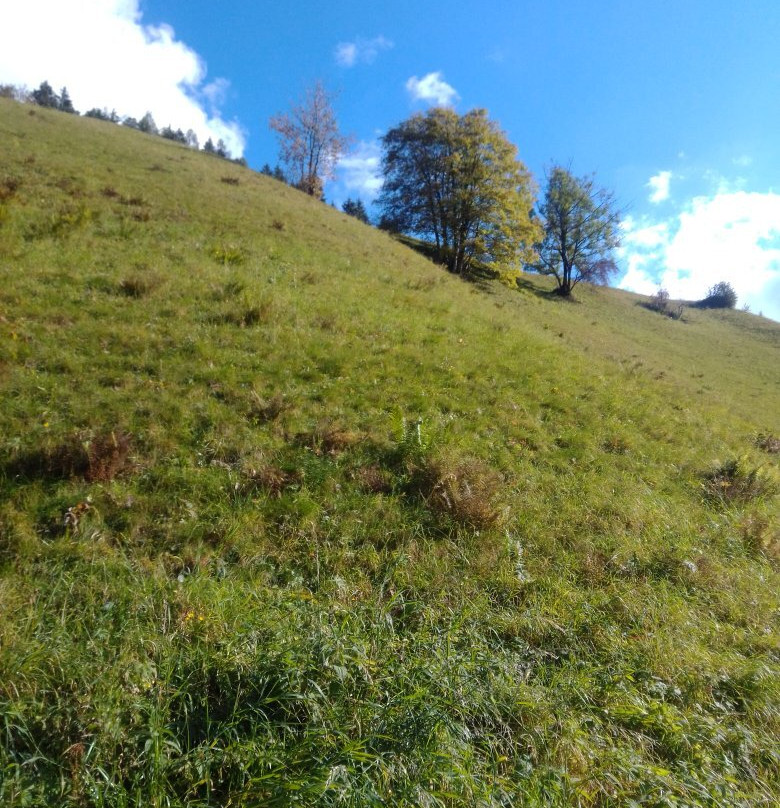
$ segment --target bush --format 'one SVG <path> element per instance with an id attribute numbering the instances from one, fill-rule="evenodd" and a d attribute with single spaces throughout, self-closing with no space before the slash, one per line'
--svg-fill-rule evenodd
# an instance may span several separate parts
<path id="1" fill-rule="evenodd" d="M 480 530 L 494 526 L 501 518 L 501 512 L 494 502 L 503 482 L 498 473 L 479 461 L 472 459 L 423 458 L 422 462 L 413 470 L 410 489 L 421 497 L 434 514 L 450 517 L 454 522 Z"/>
<path id="2" fill-rule="evenodd" d="M 669 292 L 661 286 L 656 293 L 650 299 L 648 303 L 648 307 L 655 311 L 663 313 L 667 313 L 670 297 Z"/>
<path id="3" fill-rule="evenodd" d="M 706 297 L 702 300 L 698 302 L 697 306 L 701 308 L 735 308 L 738 299 L 735 291 L 729 283 L 725 282 L 719 282 L 710 288 Z"/>
<path id="4" fill-rule="evenodd" d="M 704 489 L 708 498 L 724 503 L 731 502 L 745 502 L 774 496 L 778 489 L 778 482 L 772 469 L 759 466 L 753 466 L 748 459 L 744 458 L 732 458 L 705 475 Z"/>

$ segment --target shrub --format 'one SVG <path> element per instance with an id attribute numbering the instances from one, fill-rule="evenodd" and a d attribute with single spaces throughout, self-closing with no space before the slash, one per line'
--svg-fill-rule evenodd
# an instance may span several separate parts
<path id="1" fill-rule="evenodd" d="M 774 495 L 777 490 L 777 481 L 771 469 L 760 466 L 751 467 L 748 458 L 732 458 L 705 475 L 704 489 L 709 498 L 718 500 L 722 502 L 744 502 Z"/>
<path id="2" fill-rule="evenodd" d="M 494 502 L 502 482 L 499 474 L 479 461 L 471 459 L 454 461 L 442 458 L 432 459 L 425 458 L 413 471 L 411 481 L 411 490 L 421 496 L 429 508 L 435 513 L 448 516 L 455 522 L 478 529 L 485 529 L 497 523 L 501 515 Z"/>
<path id="3" fill-rule="evenodd" d="M 710 288 L 706 297 L 697 303 L 697 306 L 701 308 L 735 308 L 738 299 L 735 291 L 729 283 L 725 282 L 719 282 Z"/>
<path id="4" fill-rule="evenodd" d="M 669 303 L 670 297 L 669 292 L 660 286 L 658 290 L 649 300 L 648 307 L 655 311 L 666 313 Z"/>
<path id="5" fill-rule="evenodd" d="M 670 297 L 669 292 L 660 286 L 658 290 L 647 302 L 641 304 L 648 309 L 677 320 L 682 319 L 683 309 L 683 305 L 681 304 L 674 306 L 670 306 Z"/>

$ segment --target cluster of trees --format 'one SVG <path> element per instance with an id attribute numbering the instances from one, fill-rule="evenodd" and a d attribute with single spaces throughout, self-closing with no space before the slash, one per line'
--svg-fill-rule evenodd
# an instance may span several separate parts
<path id="1" fill-rule="evenodd" d="M 559 294 L 569 296 L 580 281 L 605 284 L 617 269 L 612 255 L 619 244 L 619 223 L 622 212 L 616 209 L 613 194 L 597 185 L 593 176 L 576 177 L 568 168 L 556 164 L 548 172 L 543 196 L 536 202 L 536 185 L 527 167 L 517 158 L 517 149 L 484 110 L 476 109 L 461 115 L 450 109 L 435 108 L 414 115 L 388 131 L 382 139 L 382 191 L 377 201 L 382 228 L 420 238 L 432 244 L 434 256 L 456 274 L 467 274 L 477 263 L 518 266 L 553 277 Z M 304 100 L 269 120 L 279 139 L 281 159 L 288 171 L 265 164 L 260 171 L 321 199 L 325 180 L 334 176 L 336 166 L 353 139 L 340 133 L 333 106 L 334 98 L 319 81 L 306 91 Z M 195 149 L 200 148 L 196 133 L 166 126 L 159 130 L 149 111 L 140 120 L 93 107 L 85 116 L 117 123 L 181 143 Z M 78 115 L 66 87 L 57 93 L 46 80 L 32 93 L 12 85 L 0 85 L 0 95 Z M 728 282 L 714 285 L 705 298 L 694 305 L 704 308 L 735 308 L 738 296 Z M 342 206 L 344 212 L 368 224 L 370 219 L 362 200 L 347 199 Z M 202 151 L 227 159 L 231 157 L 224 142 L 207 139 Z M 659 290 L 649 306 L 667 314 L 669 301 L 667 291 Z"/>
<path id="2" fill-rule="evenodd" d="M 149 134 L 156 135 L 182 144 L 194 149 L 200 149 L 199 139 L 193 129 L 188 129 L 186 133 L 179 128 L 175 129 L 170 125 L 158 128 L 150 111 L 139 120 L 131 116 L 119 116 L 115 110 L 109 111 L 105 108 L 92 108 L 84 113 L 84 116 L 122 125 Z M 72 114 L 79 114 L 75 107 L 65 86 L 57 94 L 47 81 L 43 81 L 37 89 L 30 92 L 23 88 L 8 84 L 0 85 L 0 97 L 7 97 L 25 103 L 30 103 Z M 216 145 L 210 137 L 203 146 L 203 151 L 225 159 L 232 159 L 229 151 L 223 140 L 219 139 Z M 240 158 L 232 161 L 246 166 L 246 160 Z"/>
<path id="3" fill-rule="evenodd" d="M 369 216 L 363 202 L 359 198 L 354 200 L 349 198 L 343 203 L 342 208 L 343 212 L 358 219 L 364 223 L 369 224 L 370 222 Z"/>
<path id="4" fill-rule="evenodd" d="M 619 211 L 615 208 L 613 194 L 597 186 L 592 176 L 577 177 L 561 165 L 550 169 L 543 198 L 535 205 L 536 187 L 528 168 L 517 158 L 517 149 L 484 110 L 477 109 L 461 115 L 450 109 L 436 108 L 413 116 L 387 132 L 382 139 L 383 187 L 377 203 L 381 212 L 380 227 L 426 240 L 433 246 L 434 256 L 454 273 L 467 274 L 477 262 L 524 267 L 554 277 L 558 293 L 567 297 L 581 280 L 604 284 L 616 269 L 612 255 L 619 242 Z M 312 195 L 321 196 L 323 184 L 332 174 L 351 139 L 340 134 L 332 104 L 333 98 L 318 82 L 290 112 L 271 117 L 270 126 L 279 137 L 281 159 L 290 172 L 290 183 Z M 346 201 L 343 210 L 365 221 L 369 220 L 361 201 Z"/>

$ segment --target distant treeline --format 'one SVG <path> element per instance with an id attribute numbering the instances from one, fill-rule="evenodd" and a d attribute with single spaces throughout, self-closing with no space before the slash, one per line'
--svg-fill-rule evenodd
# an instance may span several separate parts
<path id="1" fill-rule="evenodd" d="M 151 113 L 147 111 L 140 120 L 130 116 L 120 116 L 114 108 L 109 112 L 107 108 L 94 108 L 83 112 L 84 117 L 95 118 L 128 127 L 145 133 L 159 136 L 177 142 L 197 150 L 201 150 L 199 139 L 193 129 L 189 129 L 185 132 L 178 128 L 174 129 L 171 125 L 158 128 Z M 67 89 L 64 85 L 58 94 L 47 81 L 43 81 L 37 89 L 30 91 L 26 88 L 10 84 L 0 84 L 0 97 L 10 98 L 23 103 L 30 103 L 72 114 L 80 114 L 74 105 Z M 233 158 L 221 137 L 215 144 L 210 136 L 202 146 L 202 151 L 241 165 L 247 165 L 244 158 Z"/>

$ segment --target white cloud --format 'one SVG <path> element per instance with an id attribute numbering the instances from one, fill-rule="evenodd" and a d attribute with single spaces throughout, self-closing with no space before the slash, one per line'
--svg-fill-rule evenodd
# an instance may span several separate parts
<path id="1" fill-rule="evenodd" d="M 648 295 L 661 285 L 675 298 L 694 300 L 703 298 L 710 287 L 721 280 L 730 283 L 738 294 L 741 303 L 780 321 L 780 194 L 728 190 L 693 198 L 679 214 L 665 221 L 629 220 L 624 224 L 623 243 L 620 254 L 628 269 L 619 286 Z"/>
<path id="2" fill-rule="evenodd" d="M 740 155 L 732 160 L 733 164 L 739 167 L 747 167 L 751 166 L 753 162 L 753 158 L 748 155 Z"/>
<path id="3" fill-rule="evenodd" d="M 352 67 L 359 62 L 369 64 L 374 62 L 380 52 L 391 49 L 395 44 L 384 36 L 380 35 L 368 40 L 358 37 L 355 42 L 347 42 L 339 43 L 335 50 L 335 58 L 338 65 L 347 68 Z"/>
<path id="4" fill-rule="evenodd" d="M 670 195 L 670 183 L 672 176 L 672 171 L 662 171 L 650 178 L 646 186 L 651 189 L 651 193 L 648 200 L 655 205 L 668 199 Z"/>
<path id="5" fill-rule="evenodd" d="M 338 167 L 341 183 L 348 192 L 355 192 L 361 197 L 372 200 L 377 196 L 382 187 L 381 164 L 381 148 L 376 141 L 369 142 L 361 141 L 351 153 L 341 158 Z"/>
<path id="6" fill-rule="evenodd" d="M 357 45 L 354 43 L 339 43 L 336 48 L 335 55 L 336 63 L 343 67 L 352 67 L 357 62 L 358 52 Z"/>
<path id="7" fill-rule="evenodd" d="M 225 121 L 218 112 L 229 85 L 225 79 L 216 79 L 205 85 L 206 66 L 198 54 L 175 36 L 173 29 L 168 25 L 152 26 L 143 24 L 138 0 L 81 0 L 77 3 L 60 0 L 27 0 L 9 3 L 3 11 L 3 24 L 0 28 L 0 81 L 35 88 L 45 79 L 57 90 L 66 85 L 76 107 L 82 111 L 95 107 L 114 109 L 120 114 L 140 118 L 149 110 L 159 126 L 169 125 L 186 130 L 192 128 L 201 140 L 222 138 L 233 155 L 241 156 L 245 143 L 245 135 L 238 123 Z"/>
<path id="8" fill-rule="evenodd" d="M 450 106 L 460 98 L 455 89 L 444 80 L 440 71 L 425 74 L 421 79 L 416 76 L 411 77 L 405 85 L 413 100 L 418 100 L 438 106 Z"/>

